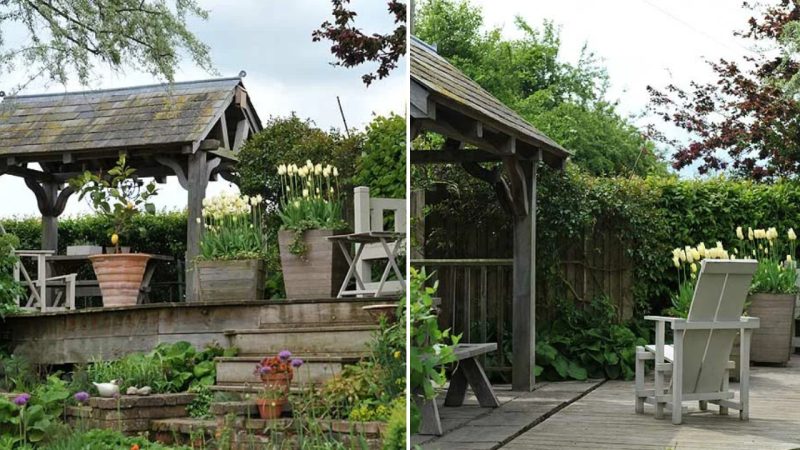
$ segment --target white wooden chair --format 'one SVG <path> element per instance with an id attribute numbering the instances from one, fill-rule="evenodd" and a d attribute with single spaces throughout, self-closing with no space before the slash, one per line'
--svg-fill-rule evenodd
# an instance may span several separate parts
<path id="1" fill-rule="evenodd" d="M 671 409 L 673 425 L 682 423 L 683 401 L 699 401 L 700 410 L 706 410 L 708 402 L 719 405 L 719 414 L 727 415 L 729 407 L 740 411 L 740 420 L 749 420 L 749 355 L 752 330 L 759 327 L 759 318 L 741 316 L 753 275 L 757 267 L 757 262 L 752 260 L 704 260 L 701 265 L 689 313 L 687 319 L 656 316 L 644 317 L 656 322 L 656 344 L 637 348 L 635 372 L 635 412 L 644 413 L 644 403 L 654 404 L 656 418 L 663 418 L 665 408 Z M 734 400 L 735 394 L 729 387 L 729 371 L 736 366 L 728 359 L 738 332 L 741 336 L 740 353 L 740 382 L 738 401 Z M 645 363 L 649 360 L 655 360 L 654 389 L 645 389 Z M 673 345 L 665 345 L 665 326 L 669 322 L 674 335 Z M 672 375 L 668 384 L 664 378 L 667 374 Z"/>
<path id="2" fill-rule="evenodd" d="M 354 189 L 354 233 L 361 233 L 376 231 L 392 231 L 400 233 L 406 233 L 406 199 L 378 198 L 370 197 L 368 187 L 361 186 Z M 355 271 L 364 284 L 366 290 L 384 293 L 397 293 L 404 291 L 403 280 L 389 280 L 380 288 L 380 281 L 372 281 L 372 262 L 378 260 L 387 260 L 387 250 L 379 243 L 365 244 Z M 388 210 L 394 214 L 394 230 L 385 230 L 384 216 Z M 402 239 L 388 245 L 393 253 L 397 245 L 406 245 Z"/>
<path id="3" fill-rule="evenodd" d="M 14 279 L 19 282 L 22 276 L 30 290 L 30 294 L 21 307 L 24 310 L 37 310 L 42 312 L 56 310 L 68 310 L 75 309 L 75 296 L 77 277 L 75 273 L 65 275 L 49 277 L 46 275 L 47 271 L 46 258 L 54 254 L 53 250 L 21 250 L 13 252 L 20 258 L 33 258 L 36 262 L 37 280 L 32 280 L 21 261 L 14 266 Z M 53 296 L 52 306 L 47 304 L 47 286 L 54 287 L 64 287 L 64 293 L 63 298 L 60 291 Z"/>

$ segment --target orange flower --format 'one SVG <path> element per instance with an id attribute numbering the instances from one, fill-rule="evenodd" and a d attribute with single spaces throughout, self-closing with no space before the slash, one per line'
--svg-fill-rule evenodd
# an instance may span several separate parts
<path id="1" fill-rule="evenodd" d="M 140 450 L 140 448 L 138 444 L 134 444 L 132 445 L 130 450 Z"/>

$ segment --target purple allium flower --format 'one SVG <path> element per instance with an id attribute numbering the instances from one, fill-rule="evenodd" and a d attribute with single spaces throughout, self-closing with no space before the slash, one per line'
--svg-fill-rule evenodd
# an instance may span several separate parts
<path id="1" fill-rule="evenodd" d="M 304 364 L 304 362 L 303 360 L 299 358 L 294 358 L 296 359 L 292 359 L 291 363 L 292 367 L 297 368 L 298 368 Z"/>
<path id="2" fill-rule="evenodd" d="M 87 392 L 83 391 L 79 392 L 74 395 L 75 400 L 79 403 L 85 403 L 89 400 L 90 396 Z"/>
<path id="3" fill-rule="evenodd" d="M 267 374 L 271 372 L 271 368 L 268 366 L 263 366 L 259 369 L 259 373 L 263 375 L 263 374 Z"/>
<path id="4" fill-rule="evenodd" d="M 283 361 L 287 361 L 292 356 L 291 352 L 287 350 L 282 350 L 284 351 L 279 352 L 278 357 Z"/>
<path id="5" fill-rule="evenodd" d="M 23 406 L 27 404 L 30 399 L 30 394 L 26 393 L 24 393 L 19 395 L 14 399 L 14 403 L 19 406 Z"/>

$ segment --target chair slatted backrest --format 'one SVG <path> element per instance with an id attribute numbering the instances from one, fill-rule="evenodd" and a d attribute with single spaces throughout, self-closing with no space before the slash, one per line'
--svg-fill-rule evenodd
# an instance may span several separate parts
<path id="1" fill-rule="evenodd" d="M 356 233 L 372 231 L 385 231 L 406 232 L 406 199 L 400 199 L 370 197 L 369 188 L 362 186 L 354 188 L 354 229 Z M 386 250 L 379 244 L 368 244 L 363 251 L 361 261 L 357 267 L 358 273 L 365 282 L 371 281 L 370 268 L 371 261 L 382 259 L 386 259 Z M 393 229 L 386 230 L 386 213 L 392 214 L 393 220 Z M 394 244 L 390 244 L 390 248 L 394 249 Z M 391 285 L 398 284 L 392 280 Z"/>
<path id="2" fill-rule="evenodd" d="M 701 265 L 687 321 L 720 322 L 738 321 L 741 317 L 752 279 L 757 267 L 757 260 L 704 260 Z M 685 330 L 683 345 L 683 393 L 716 392 L 720 391 L 733 344 L 738 330 L 718 330 Z"/>

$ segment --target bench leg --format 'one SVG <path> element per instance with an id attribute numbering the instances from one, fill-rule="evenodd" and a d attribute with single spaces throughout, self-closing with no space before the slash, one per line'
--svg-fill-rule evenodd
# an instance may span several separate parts
<path id="1" fill-rule="evenodd" d="M 476 396 L 481 407 L 490 407 L 495 408 L 500 406 L 499 402 L 485 373 L 482 367 L 475 357 L 462 360 L 460 369 L 463 370 L 466 379 Z"/>
<path id="2" fill-rule="evenodd" d="M 424 435 L 432 435 L 441 436 L 443 432 L 437 404 L 435 399 L 429 400 L 423 400 L 421 396 L 415 394 L 414 397 L 415 401 L 420 410 L 421 416 L 419 434 Z"/>
<path id="3" fill-rule="evenodd" d="M 462 360 L 458 365 L 451 378 L 445 399 L 444 405 L 450 407 L 456 407 L 462 405 L 466 396 L 467 379 L 464 373 L 463 362 Z"/>

